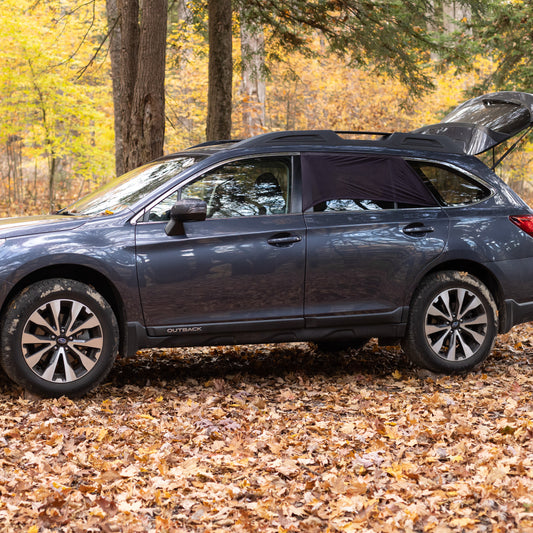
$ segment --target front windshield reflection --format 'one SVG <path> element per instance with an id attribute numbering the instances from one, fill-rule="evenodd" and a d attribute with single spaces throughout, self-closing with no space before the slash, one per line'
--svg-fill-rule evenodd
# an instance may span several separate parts
<path id="1" fill-rule="evenodd" d="M 128 208 L 169 180 L 177 176 L 200 159 L 199 157 L 180 157 L 175 159 L 157 162 L 153 162 L 133 170 L 113 180 L 98 190 L 83 198 L 66 209 L 59 212 L 64 214 L 85 215 L 109 215 Z"/>

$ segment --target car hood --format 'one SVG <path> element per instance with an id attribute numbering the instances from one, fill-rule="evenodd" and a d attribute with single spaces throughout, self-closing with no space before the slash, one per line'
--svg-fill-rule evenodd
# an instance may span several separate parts
<path id="1" fill-rule="evenodd" d="M 33 216 L 10 218 L 0 219 L 0 238 L 14 237 L 19 236 L 40 234 L 52 231 L 65 231 L 72 230 L 85 223 L 86 218 L 55 215 L 47 216 Z"/>
<path id="2" fill-rule="evenodd" d="M 533 94 L 523 92 L 501 91 L 480 96 L 466 101 L 446 116 L 440 123 L 422 127 L 413 132 L 417 133 L 446 136 L 457 142 L 462 144 L 465 154 L 476 155 L 484 152 L 507 140 L 533 125 Z"/>

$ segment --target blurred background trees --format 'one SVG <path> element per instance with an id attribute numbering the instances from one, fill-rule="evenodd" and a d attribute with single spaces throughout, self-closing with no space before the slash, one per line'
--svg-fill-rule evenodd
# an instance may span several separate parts
<path id="1" fill-rule="evenodd" d="M 157 156 L 212 138 L 240 138 L 277 129 L 409 130 L 438 120 L 447 110 L 469 96 L 503 88 L 531 91 L 533 71 L 531 64 L 533 7 L 524 0 L 446 1 L 286 0 L 106 0 L 107 7 L 97 0 L 49 2 L 30 0 L 0 0 L 0 42 L 3 52 L 0 62 L 0 215 L 50 211 L 65 205 L 119 173 Z M 528 146 L 515 155 L 500 173 L 527 194 L 532 155 Z"/>

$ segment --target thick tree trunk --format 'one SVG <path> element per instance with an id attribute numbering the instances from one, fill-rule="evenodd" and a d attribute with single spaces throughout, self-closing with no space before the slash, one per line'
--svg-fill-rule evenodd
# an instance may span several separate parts
<path id="1" fill-rule="evenodd" d="M 231 0 L 208 0 L 209 42 L 209 68 L 208 91 L 208 105 L 206 135 L 207 140 L 229 139 L 231 135 L 232 89 L 232 5 Z"/>
<path id="2" fill-rule="evenodd" d="M 122 151 L 116 155 L 118 161 L 117 168 L 124 173 L 163 154 L 165 120 L 164 115 L 164 90 L 167 14 L 167 0 L 141 0 L 118 0 L 117 4 L 120 21 L 120 55 L 118 69 L 116 65 L 117 57 L 110 56 L 115 65 L 112 71 L 114 82 L 113 86 L 115 107 L 115 117 L 118 113 L 118 134 L 122 141 Z M 109 13 L 109 6 L 114 0 L 107 0 Z"/>
<path id="3" fill-rule="evenodd" d="M 143 0 L 137 61 L 137 75 L 133 93 L 130 121 L 127 126 L 128 132 L 128 150 L 124 150 L 125 167 L 130 170 L 163 154 L 165 122 L 164 111 L 164 93 L 167 11 L 167 0 Z"/>

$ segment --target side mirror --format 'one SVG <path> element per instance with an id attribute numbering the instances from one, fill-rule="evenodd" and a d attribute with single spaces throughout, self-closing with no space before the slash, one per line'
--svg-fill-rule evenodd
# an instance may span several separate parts
<path id="1" fill-rule="evenodd" d="M 173 205 L 170 211 L 170 219 L 165 228 L 166 234 L 170 236 L 184 234 L 183 222 L 202 221 L 206 219 L 207 213 L 207 205 L 205 201 L 195 198 L 188 198 L 180 200 Z"/>

